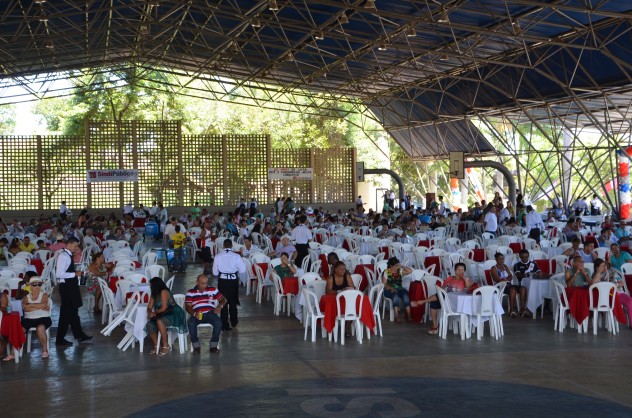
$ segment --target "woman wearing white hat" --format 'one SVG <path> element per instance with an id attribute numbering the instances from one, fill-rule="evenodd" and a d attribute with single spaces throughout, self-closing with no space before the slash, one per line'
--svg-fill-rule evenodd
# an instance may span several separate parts
<path id="1" fill-rule="evenodd" d="M 27 333 L 30 328 L 35 328 L 37 336 L 42 347 L 42 358 L 48 358 L 49 354 L 47 350 L 47 338 L 46 331 L 52 324 L 50 316 L 50 311 L 48 294 L 41 290 L 43 283 L 42 279 L 38 276 L 33 276 L 29 281 L 30 293 L 25 296 L 22 300 L 22 306 L 24 314 L 23 318 L 21 322 L 22 326 Z"/>

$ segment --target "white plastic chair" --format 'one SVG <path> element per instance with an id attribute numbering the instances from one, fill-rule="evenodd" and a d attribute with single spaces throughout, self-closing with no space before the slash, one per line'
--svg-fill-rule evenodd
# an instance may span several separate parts
<path id="1" fill-rule="evenodd" d="M 599 282 L 590 286 L 589 291 L 589 309 L 593 315 L 593 334 L 597 336 L 597 331 L 600 314 L 604 315 L 607 329 L 611 332 L 616 335 L 618 331 L 618 326 L 613 314 L 616 290 L 615 284 L 610 282 Z M 596 289 L 598 293 L 596 304 L 594 300 L 593 289 Z"/>
<path id="2" fill-rule="evenodd" d="M 142 267 L 143 271 L 149 266 L 158 263 L 158 255 L 154 252 L 150 251 L 143 255 L 142 259 L 142 263 L 141 269 Z"/>
<path id="3" fill-rule="evenodd" d="M 305 303 L 304 316 L 304 323 L 305 327 L 304 340 L 307 340 L 308 327 L 311 326 L 312 332 L 312 342 L 316 342 L 316 331 L 317 321 L 321 319 L 321 335 L 324 339 L 326 335 L 326 330 L 322 324 L 324 318 L 324 314 L 320 310 L 319 304 L 320 296 L 306 288 L 302 288 L 303 299 Z"/>
<path id="4" fill-rule="evenodd" d="M 362 280 L 362 275 L 358 274 L 351 274 L 352 282 L 353 280 L 354 288 L 357 290 L 359 290 Z"/>
<path id="5" fill-rule="evenodd" d="M 449 327 L 449 321 L 451 317 L 458 320 L 458 326 L 461 338 L 463 340 L 470 337 L 469 321 L 467 315 L 453 311 L 449 302 L 447 299 L 447 293 L 445 289 L 435 285 L 435 290 L 441 307 L 439 321 L 439 330 L 438 334 L 440 338 L 447 339 L 447 331 Z M 457 322 L 453 321 L 452 327 L 455 334 L 457 333 Z"/>
<path id="6" fill-rule="evenodd" d="M 494 300 L 498 301 L 498 288 L 491 286 L 483 286 L 474 290 L 473 294 L 474 298 L 472 305 L 474 314 L 476 317 L 477 339 L 481 340 L 484 333 L 483 327 L 484 327 L 483 317 L 489 317 L 490 335 L 496 339 L 498 339 L 500 335 L 500 331 L 498 325 L 499 316 L 494 308 Z M 481 297 L 480 304 L 476 301 L 477 295 Z"/>
<path id="7" fill-rule="evenodd" d="M 164 283 L 167 284 L 165 285 L 169 288 L 170 292 L 173 288 L 174 283 L 175 279 L 175 275 L 174 275 Z"/>
<path id="8" fill-rule="evenodd" d="M 566 314 L 570 312 L 569 303 L 565 290 L 564 286 L 556 280 L 551 280 L 551 284 L 555 292 L 555 299 L 557 302 L 557 306 L 554 312 L 554 329 L 562 333 L 566 326 Z"/>
<path id="9" fill-rule="evenodd" d="M 144 269 L 146 277 L 150 279 L 156 277 L 160 277 L 164 282 L 165 276 L 165 267 L 160 265 L 155 264 L 149 266 Z"/>
<path id="10" fill-rule="evenodd" d="M 177 338 L 178 338 L 180 354 L 184 354 L 186 347 L 186 334 L 181 333 L 177 333 Z M 185 294 L 174 294 L 173 297 L 175 301 L 180 307 L 184 309 Z M 168 345 L 171 347 L 173 343 L 173 327 L 167 327 Z M 158 333 L 157 343 L 158 347 L 161 347 L 161 335 L 162 334 Z"/>
<path id="11" fill-rule="evenodd" d="M 326 288 L 327 282 L 323 280 L 318 280 L 310 282 L 310 283 L 306 288 L 313 293 L 318 297 L 318 301 L 320 301 L 320 299 L 326 292 Z"/>
<path id="12" fill-rule="evenodd" d="M 336 299 L 338 315 L 336 317 L 336 324 L 334 330 L 334 341 L 337 342 L 338 330 L 340 330 L 341 345 L 345 345 L 345 325 L 346 321 L 353 321 L 355 326 L 355 331 L 357 340 L 361 345 L 362 341 L 363 329 L 360 319 L 362 303 L 363 302 L 364 294 L 357 290 L 345 290 L 338 293 Z M 341 299 L 345 299 L 345 307 L 344 312 L 341 308 Z M 360 299 L 359 303 L 356 302 L 359 297 Z"/>
<path id="13" fill-rule="evenodd" d="M 253 268 L 257 277 L 257 290 L 256 303 L 262 303 L 262 298 L 265 287 L 273 286 L 273 282 L 266 280 L 266 278 L 261 267 L 256 264 L 253 264 Z M 270 297 L 270 293 L 268 291 L 268 301 Z"/>
<path id="14" fill-rule="evenodd" d="M 283 288 L 282 281 L 276 272 L 272 271 L 271 274 L 275 289 L 274 302 L 274 313 L 277 317 L 285 309 L 287 310 L 287 314 L 289 317 L 291 313 L 292 301 L 295 295 L 291 293 L 286 294 Z"/>

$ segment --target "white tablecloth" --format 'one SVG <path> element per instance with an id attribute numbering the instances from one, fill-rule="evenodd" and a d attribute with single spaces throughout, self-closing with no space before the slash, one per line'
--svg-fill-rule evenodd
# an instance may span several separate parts
<path id="1" fill-rule="evenodd" d="M 550 293 L 550 281 L 547 279 L 532 279 L 527 277 L 522 280 L 522 284 L 527 290 L 527 308 L 530 312 L 534 313 L 533 317 L 535 318 L 535 313 L 538 307 L 540 307 L 543 303 L 545 298 L 551 298 Z"/>
<path id="2" fill-rule="evenodd" d="M 447 294 L 448 296 L 448 300 L 454 312 L 466 314 L 470 316 L 474 314 L 473 307 L 473 303 L 476 303 L 476 309 L 480 308 L 481 298 L 479 295 L 475 299 L 474 296 L 465 292 L 451 292 Z M 504 314 L 504 310 L 502 306 L 497 299 L 493 299 L 493 307 L 498 315 Z"/>
<path id="3" fill-rule="evenodd" d="M 144 340 L 146 336 L 145 330 L 144 329 L 147 322 L 147 304 L 141 304 L 137 307 L 134 320 L 133 333 L 135 339 L 139 341 L 140 345 L 140 351 L 143 351 Z M 125 331 L 128 332 L 133 328 L 127 322 L 125 326 Z"/>

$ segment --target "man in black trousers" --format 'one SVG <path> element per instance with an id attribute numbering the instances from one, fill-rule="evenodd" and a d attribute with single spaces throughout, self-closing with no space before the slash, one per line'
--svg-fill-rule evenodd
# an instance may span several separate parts
<path id="1" fill-rule="evenodd" d="M 221 311 L 222 331 L 229 331 L 237 326 L 238 322 L 237 305 L 239 305 L 238 293 L 239 287 L 239 275 L 246 273 L 246 266 L 241 256 L 232 251 L 232 242 L 229 238 L 224 241 L 224 247 L 223 251 L 219 252 L 214 259 L 212 272 L 218 279 L 218 288 L 220 292 L 227 300 Z"/>
<path id="2" fill-rule="evenodd" d="M 82 274 L 81 271 L 76 271 L 73 259 L 73 254 L 77 250 L 79 243 L 75 237 L 70 237 L 66 244 L 66 248 L 59 253 L 57 261 L 56 272 L 56 277 L 59 284 L 59 291 L 61 299 L 60 311 L 56 341 L 56 345 L 61 346 L 68 346 L 74 344 L 64 338 L 70 326 L 75 339 L 81 342 L 89 341 L 92 337 L 85 334 L 82 329 L 80 320 L 78 310 L 82 305 L 82 300 L 79 285 L 79 278 Z"/>

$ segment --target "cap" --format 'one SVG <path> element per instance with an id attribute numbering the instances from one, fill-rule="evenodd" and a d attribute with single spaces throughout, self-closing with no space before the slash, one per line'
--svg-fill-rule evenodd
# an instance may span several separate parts
<path id="1" fill-rule="evenodd" d="M 33 283 L 42 283 L 43 281 L 41 277 L 39 276 L 34 276 L 32 277 L 31 277 L 28 283 L 30 284 Z"/>

